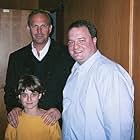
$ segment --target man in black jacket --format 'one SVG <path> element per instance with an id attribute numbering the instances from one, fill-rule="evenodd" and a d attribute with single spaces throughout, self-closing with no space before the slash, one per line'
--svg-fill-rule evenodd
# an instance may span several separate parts
<path id="1" fill-rule="evenodd" d="M 18 116 L 22 112 L 22 107 L 17 98 L 16 97 L 15 89 L 17 85 L 17 82 L 21 76 L 28 74 L 36 75 L 42 82 L 47 92 L 40 102 L 40 107 L 48 110 L 42 117 L 46 124 L 53 124 L 61 118 L 62 106 L 62 91 L 66 81 L 68 75 L 73 64 L 72 58 L 69 55 L 65 47 L 64 46 L 60 46 L 52 39 L 49 36 L 52 30 L 52 25 L 50 16 L 47 11 L 39 10 L 35 10 L 31 12 L 28 18 L 28 25 L 27 27 L 30 33 L 32 38 L 32 42 L 28 45 L 10 54 L 7 72 L 6 78 L 5 93 L 4 98 L 8 115 L 8 121 L 12 126 L 17 127 L 18 123 Z"/>

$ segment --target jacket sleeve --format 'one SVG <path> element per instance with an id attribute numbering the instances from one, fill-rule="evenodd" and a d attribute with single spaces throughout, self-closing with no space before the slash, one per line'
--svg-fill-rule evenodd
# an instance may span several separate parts
<path id="1" fill-rule="evenodd" d="M 15 91 L 18 74 L 17 73 L 18 69 L 16 65 L 16 57 L 15 59 L 14 55 L 10 55 L 8 65 L 5 84 L 4 90 L 5 92 L 4 96 L 4 100 L 6 107 L 7 112 L 9 112 L 15 107 L 19 107 L 21 106 L 19 102 L 18 103 L 18 98 L 16 96 Z"/>
<path id="2" fill-rule="evenodd" d="M 60 91 L 59 92 L 59 98 L 61 98 L 57 100 L 62 102 L 60 103 L 59 101 L 58 103 L 58 107 L 62 113 L 63 107 L 62 106 L 63 94 L 63 90 L 66 83 L 68 77 L 71 72 L 71 69 L 74 63 L 74 61 L 70 55 L 67 48 L 65 47 L 67 46 L 63 46 L 62 49 L 61 57 L 61 61 L 62 69 L 63 73 L 62 72 L 58 72 L 63 74 L 61 76 L 60 74 L 61 78 L 60 76 L 61 82 L 59 84 L 61 83 L 62 84 L 58 86 L 62 87 Z"/>

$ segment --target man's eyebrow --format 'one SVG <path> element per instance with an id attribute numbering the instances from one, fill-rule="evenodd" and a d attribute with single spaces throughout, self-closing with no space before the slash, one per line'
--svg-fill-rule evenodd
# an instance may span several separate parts
<path id="1" fill-rule="evenodd" d="M 87 39 L 84 37 L 79 37 L 81 38 L 77 38 L 80 39 Z"/>

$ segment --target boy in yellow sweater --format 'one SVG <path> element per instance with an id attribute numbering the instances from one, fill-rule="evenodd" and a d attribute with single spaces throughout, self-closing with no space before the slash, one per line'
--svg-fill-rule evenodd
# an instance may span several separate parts
<path id="1" fill-rule="evenodd" d="M 5 140 L 61 140 L 61 130 L 58 122 L 57 122 L 53 125 L 46 125 L 43 121 L 42 117 L 43 115 L 46 111 L 38 107 L 39 100 L 43 95 L 45 93 L 43 87 L 40 82 L 38 78 L 32 75 L 27 75 L 22 77 L 21 77 L 18 83 L 17 92 L 18 97 L 22 104 L 24 109 L 23 109 L 22 113 L 19 117 L 19 123 L 17 128 L 12 127 L 9 123 L 8 125 L 5 134 Z"/>

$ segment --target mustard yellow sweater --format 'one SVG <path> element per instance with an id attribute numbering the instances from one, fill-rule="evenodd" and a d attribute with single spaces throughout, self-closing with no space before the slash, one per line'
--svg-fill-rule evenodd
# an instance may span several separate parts
<path id="1" fill-rule="evenodd" d="M 5 134 L 5 140 L 61 140 L 61 130 L 59 126 L 58 122 L 52 126 L 44 124 L 44 123 L 41 117 L 39 116 L 30 116 L 24 113 L 22 113 L 22 114 L 19 118 L 19 124 L 17 128 L 12 127 L 10 124 L 7 127 Z"/>

